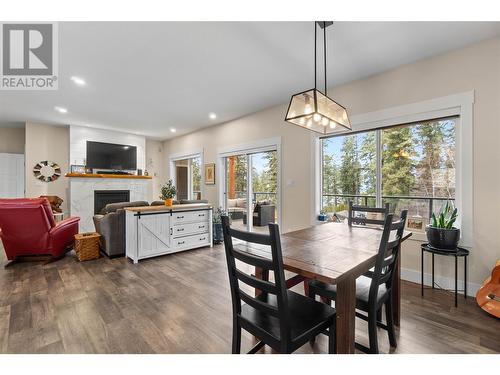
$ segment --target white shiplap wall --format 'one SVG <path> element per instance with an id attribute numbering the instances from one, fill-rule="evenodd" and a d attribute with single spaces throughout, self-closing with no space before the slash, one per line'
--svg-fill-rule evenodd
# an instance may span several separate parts
<path id="1" fill-rule="evenodd" d="M 137 168 L 140 169 L 145 170 L 146 160 L 146 138 L 143 136 L 132 134 L 113 131 L 72 125 L 70 128 L 70 164 L 81 165 L 85 165 L 86 153 L 86 141 L 92 141 L 137 146 Z"/>

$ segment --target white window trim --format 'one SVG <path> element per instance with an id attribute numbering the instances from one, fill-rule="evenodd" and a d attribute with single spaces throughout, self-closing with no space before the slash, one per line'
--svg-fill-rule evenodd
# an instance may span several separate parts
<path id="1" fill-rule="evenodd" d="M 175 162 L 181 160 L 189 159 L 188 168 L 188 175 L 190 179 L 188 182 L 188 198 L 192 200 L 192 178 L 190 168 L 191 170 L 191 163 L 190 159 L 195 158 L 200 158 L 200 176 L 201 180 L 200 182 L 201 198 L 206 199 L 205 191 L 204 176 L 204 149 L 199 149 L 186 152 L 180 152 L 169 155 L 170 174 L 170 178 L 175 186 L 177 185 L 176 176 L 176 171 Z"/>
<path id="2" fill-rule="evenodd" d="M 366 131 L 384 127 L 428 120 L 441 117 L 460 116 L 459 122 L 456 128 L 456 184 L 455 203 L 459 210 L 459 220 L 457 224 L 461 229 L 461 246 L 471 247 L 473 242 L 473 118 L 474 90 L 470 91 L 376 111 L 352 116 L 351 121 L 353 131 Z M 321 190 L 320 136 L 313 136 L 312 140 L 313 158 L 314 184 L 313 211 L 311 217 L 311 225 L 317 224 L 317 216 L 320 211 Z M 425 233 L 414 233 L 413 240 L 425 241 Z M 349 130 L 338 134 L 350 134 Z"/>
<path id="3" fill-rule="evenodd" d="M 277 182 L 278 224 L 282 227 L 282 164 L 281 141 L 281 137 L 276 137 L 230 146 L 221 147 L 217 149 L 216 182 L 218 186 L 218 205 L 224 208 L 225 201 L 224 193 L 225 187 L 224 185 L 226 180 L 225 171 L 224 158 L 228 156 L 240 155 L 252 153 L 256 153 L 275 150 L 277 153 L 278 161 Z M 251 195 L 251 188 L 249 190 L 247 200 Z"/>

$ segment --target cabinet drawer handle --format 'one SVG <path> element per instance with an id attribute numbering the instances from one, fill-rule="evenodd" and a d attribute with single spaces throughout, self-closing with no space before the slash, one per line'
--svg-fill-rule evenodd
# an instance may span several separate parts
<path id="1" fill-rule="evenodd" d="M 184 244 L 186 242 L 184 241 L 180 241 L 179 240 L 178 245 Z"/>
<path id="2" fill-rule="evenodd" d="M 202 217 L 206 216 L 204 215 L 206 214 L 200 214 L 197 216 Z"/>
<path id="3" fill-rule="evenodd" d="M 185 217 L 183 216 L 177 216 L 177 219 L 182 219 Z"/>
<path id="4" fill-rule="evenodd" d="M 184 231 L 184 228 L 178 228 L 177 231 Z"/>
<path id="5" fill-rule="evenodd" d="M 206 237 L 204 237 L 202 238 L 198 239 L 201 241 L 206 239 Z"/>
<path id="6" fill-rule="evenodd" d="M 199 225 L 198 228 L 200 229 L 202 229 L 206 226 L 202 225 Z"/>

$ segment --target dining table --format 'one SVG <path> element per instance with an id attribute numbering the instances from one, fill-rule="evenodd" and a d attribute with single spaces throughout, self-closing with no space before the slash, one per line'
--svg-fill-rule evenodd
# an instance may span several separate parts
<path id="1" fill-rule="evenodd" d="M 374 267 L 382 234 L 382 229 L 378 227 L 350 225 L 330 222 L 287 233 L 281 235 L 281 243 L 284 269 L 297 275 L 288 280 L 287 287 L 292 286 L 303 280 L 314 279 L 337 286 L 337 298 L 335 304 L 336 312 L 336 340 L 337 354 L 350 354 L 355 353 L 356 279 Z M 393 295 L 394 324 L 400 326 L 400 296 L 401 292 L 400 281 L 400 256 L 398 256 L 392 291 Z M 259 245 L 247 243 L 239 243 L 235 247 L 263 257 L 271 257 L 270 248 Z M 261 269 L 256 267 L 254 276 L 263 279 L 268 278 Z M 409 231 L 405 231 L 401 241 L 406 240 L 413 234 Z"/>

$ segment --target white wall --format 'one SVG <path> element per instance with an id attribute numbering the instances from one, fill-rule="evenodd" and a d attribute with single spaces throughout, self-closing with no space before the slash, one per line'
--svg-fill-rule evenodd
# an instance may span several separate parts
<path id="1" fill-rule="evenodd" d="M 146 140 L 145 136 L 136 135 L 132 134 L 113 131 L 72 125 L 70 128 L 70 154 L 69 156 L 70 164 L 85 165 L 86 157 L 86 141 L 92 141 L 137 146 L 137 169 L 141 169 L 144 171 L 146 164 Z"/>
<path id="2" fill-rule="evenodd" d="M 44 124 L 26 123 L 26 148 L 25 152 L 26 168 L 26 197 L 37 197 L 41 195 L 54 195 L 58 196 L 64 200 L 62 207 L 64 212 L 69 212 L 69 187 L 68 180 L 64 175 L 68 173 L 69 165 L 69 130 L 67 126 L 57 126 Z M 33 168 L 38 162 L 45 160 L 53 161 L 58 164 L 61 169 L 62 176 L 55 181 L 49 182 L 43 182 L 34 177 Z"/>
<path id="3" fill-rule="evenodd" d="M 25 146 L 25 127 L 9 127 L 0 125 L 0 153 L 5 153 L 24 154 Z"/>
<path id="4" fill-rule="evenodd" d="M 146 140 L 146 169 L 148 172 L 149 176 L 154 177 L 151 185 L 151 191 L 149 195 L 153 201 L 155 200 L 159 200 L 160 190 L 161 185 L 165 182 L 164 166 L 163 151 L 163 142 L 151 140 Z"/>

